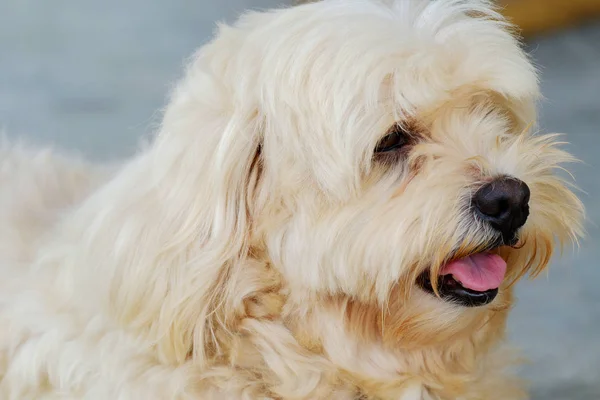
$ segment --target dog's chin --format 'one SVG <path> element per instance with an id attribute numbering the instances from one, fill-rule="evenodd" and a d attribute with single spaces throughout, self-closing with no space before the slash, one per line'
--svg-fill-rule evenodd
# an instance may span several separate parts
<path id="1" fill-rule="evenodd" d="M 441 268 L 437 281 L 437 292 L 442 300 L 464 307 L 477 307 L 487 305 L 495 299 L 506 274 L 506 263 L 495 251 L 500 246 L 492 246 L 485 251 L 469 254 L 463 257 L 452 259 Z M 432 284 L 430 271 L 426 270 L 419 277 L 417 283 L 425 292 L 435 295 L 435 291 Z"/>

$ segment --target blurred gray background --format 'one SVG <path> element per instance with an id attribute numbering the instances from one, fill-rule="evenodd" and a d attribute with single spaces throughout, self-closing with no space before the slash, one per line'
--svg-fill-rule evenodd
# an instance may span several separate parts
<path id="1" fill-rule="evenodd" d="M 218 20 L 230 21 L 244 9 L 277 6 L 286 0 L 104 0 L 0 0 L 0 126 L 9 137 L 25 138 L 28 142 L 54 145 L 78 151 L 95 160 L 120 159 L 134 153 L 142 136 L 154 130 L 170 86 L 180 76 L 185 59 L 198 47 L 209 39 Z M 573 167 L 588 213 L 588 236 L 577 251 L 567 250 L 563 258 L 555 260 L 548 274 L 533 282 L 523 281 L 518 288 L 518 303 L 510 321 L 510 339 L 524 350 L 532 363 L 522 368 L 522 375 L 530 380 L 534 400 L 581 400 L 600 399 L 600 288 L 600 233 L 595 223 L 600 214 L 600 22 L 592 23 L 531 38 L 528 45 L 537 64 L 541 67 L 543 91 L 547 99 L 543 104 L 541 123 L 543 130 L 568 133 L 569 149 L 585 162 Z"/>

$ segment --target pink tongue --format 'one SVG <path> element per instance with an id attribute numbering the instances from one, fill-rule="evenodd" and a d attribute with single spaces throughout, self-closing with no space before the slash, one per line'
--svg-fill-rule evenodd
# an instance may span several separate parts
<path id="1" fill-rule="evenodd" d="M 480 292 L 498 288 L 501 284 L 504 278 L 507 266 L 505 261 L 498 255 L 487 253 L 479 253 L 457 260 L 453 261 L 444 266 L 440 274 L 445 275 L 451 274 L 465 287 L 472 290 Z"/>

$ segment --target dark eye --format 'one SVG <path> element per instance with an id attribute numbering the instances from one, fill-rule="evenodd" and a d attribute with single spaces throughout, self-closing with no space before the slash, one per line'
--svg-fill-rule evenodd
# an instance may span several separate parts
<path id="1" fill-rule="evenodd" d="M 378 143 L 375 149 L 375 153 L 384 153 L 392 151 L 398 150 L 404 146 L 409 143 L 409 135 L 400 125 L 396 125 L 392 128 L 391 128 L 387 135 L 382 138 Z"/>

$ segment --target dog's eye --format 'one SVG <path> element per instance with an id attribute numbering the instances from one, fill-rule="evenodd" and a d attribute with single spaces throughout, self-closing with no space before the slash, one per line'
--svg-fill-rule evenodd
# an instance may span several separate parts
<path id="1" fill-rule="evenodd" d="M 393 151 L 398 150 L 404 146 L 409 143 L 409 134 L 399 125 L 395 125 L 378 143 L 375 149 L 375 153 L 384 153 Z"/>

